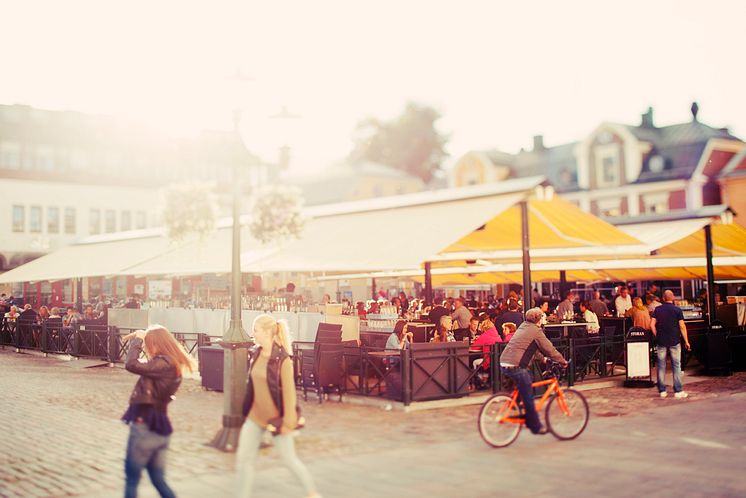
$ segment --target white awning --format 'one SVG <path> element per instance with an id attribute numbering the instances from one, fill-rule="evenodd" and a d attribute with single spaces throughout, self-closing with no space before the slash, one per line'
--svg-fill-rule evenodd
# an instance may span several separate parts
<path id="1" fill-rule="evenodd" d="M 327 213 L 320 211 L 307 223 L 301 239 L 288 242 L 274 254 L 258 261 L 243 271 L 384 271 L 418 267 L 457 240 L 471 233 L 499 214 L 527 197 L 544 180 L 542 176 L 495 184 L 414 194 L 392 198 L 396 204 L 387 199 L 376 199 L 348 205 L 353 211 L 336 209 Z"/>
<path id="2" fill-rule="evenodd" d="M 650 251 L 656 250 L 669 245 L 690 235 L 702 229 L 707 225 L 712 223 L 712 218 L 696 218 L 692 219 L 623 225 L 618 226 L 619 229 L 643 242 Z M 704 252 L 704 246 L 701 251 Z"/>
<path id="3" fill-rule="evenodd" d="M 531 177 L 494 184 L 428 192 L 309 208 L 304 212 L 309 219 L 300 239 L 277 245 L 262 246 L 250 237 L 246 229 L 242 229 L 242 271 L 256 273 L 264 271 L 369 271 L 396 270 L 417 267 L 460 238 L 474 231 L 505 210 L 524 199 L 545 181 L 544 177 Z M 0 283 L 58 280 L 81 277 L 131 275 L 188 275 L 212 273 L 227 273 L 231 271 L 231 223 L 221 223 L 219 229 L 205 241 L 174 243 L 155 230 L 134 237 L 130 234 L 114 234 L 96 237 L 75 245 L 68 246 L 0 275 Z"/>
<path id="4" fill-rule="evenodd" d="M 94 239 L 89 242 L 67 246 L 0 275 L 0 283 L 52 281 L 83 277 L 106 276 L 116 276 L 121 274 L 122 269 L 139 263 L 155 255 L 164 253 L 172 246 L 168 239 L 159 234 L 134 238 L 120 238 L 99 242 Z"/>

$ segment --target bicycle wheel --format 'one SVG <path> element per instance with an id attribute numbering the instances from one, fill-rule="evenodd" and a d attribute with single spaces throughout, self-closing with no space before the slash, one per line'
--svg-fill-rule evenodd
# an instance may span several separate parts
<path id="1" fill-rule="evenodd" d="M 589 409 L 588 404 L 584 396 L 579 392 L 572 389 L 566 389 L 562 391 L 562 399 L 557 393 L 551 398 L 546 408 L 546 421 L 549 431 L 556 437 L 561 440 L 570 440 L 575 438 L 581 434 L 586 428 L 589 418 Z"/>
<path id="2" fill-rule="evenodd" d="M 487 400 L 481 408 L 478 420 L 478 424 L 480 435 L 487 444 L 493 447 L 505 447 L 512 443 L 517 437 L 523 424 L 516 420 L 521 416 L 517 404 L 511 407 L 512 398 L 504 394 L 497 394 Z"/>

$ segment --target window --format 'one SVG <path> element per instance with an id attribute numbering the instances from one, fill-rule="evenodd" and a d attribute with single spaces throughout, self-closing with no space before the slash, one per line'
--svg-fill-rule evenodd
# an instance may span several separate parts
<path id="1" fill-rule="evenodd" d="M 93 235 L 101 233 L 101 214 L 99 209 L 91 209 L 89 213 L 89 233 Z"/>
<path id="2" fill-rule="evenodd" d="M 666 191 L 661 193 L 647 194 L 643 196 L 643 200 L 646 213 L 656 213 L 658 214 L 667 212 L 669 209 L 669 195 Z"/>
<path id="3" fill-rule="evenodd" d="M 33 233 L 38 233 L 42 231 L 42 208 L 39 206 L 31 206 L 30 211 L 30 215 L 29 220 L 30 224 L 29 227 L 29 231 Z"/>
<path id="4" fill-rule="evenodd" d="M 55 207 L 48 207 L 47 212 L 47 233 L 59 233 L 59 227 L 60 223 L 59 216 L 59 208 Z"/>
<path id="5" fill-rule="evenodd" d="M 116 210 L 106 210 L 105 215 L 105 233 L 111 233 L 116 231 Z"/>
<path id="6" fill-rule="evenodd" d="M 43 171 L 53 171 L 55 167 L 55 152 L 53 148 L 48 146 L 38 146 L 36 150 L 36 169 Z"/>
<path id="7" fill-rule="evenodd" d="M 16 143 L 6 142 L 0 142 L 0 168 L 9 169 L 20 169 L 21 163 L 21 154 L 20 145 Z"/>
<path id="8" fill-rule="evenodd" d="M 12 228 L 13 232 L 24 232 L 25 228 L 25 207 L 21 206 L 15 205 L 12 212 Z"/>
<path id="9" fill-rule="evenodd" d="M 598 212 L 601 217 L 616 217 L 621 216 L 621 199 L 617 198 L 611 199 L 604 199 L 597 201 Z"/>
<path id="10" fill-rule="evenodd" d="M 126 231 L 131 230 L 131 212 L 129 211 L 122 211 L 121 216 L 121 229 L 122 231 Z"/>
<path id="11" fill-rule="evenodd" d="M 142 229 L 146 228 L 146 216 L 145 212 L 141 211 L 137 211 L 136 214 L 136 229 Z"/>
<path id="12" fill-rule="evenodd" d="M 597 146 L 595 150 L 596 176 L 596 182 L 599 187 L 611 187 L 620 185 L 620 166 L 619 147 L 615 144 L 601 146 Z"/>
<path id="13" fill-rule="evenodd" d="M 89 159 L 87 154 L 85 150 L 79 149 L 72 149 L 70 156 L 70 165 L 72 169 L 77 170 L 83 170 L 88 169 L 89 165 Z"/>
<path id="14" fill-rule="evenodd" d="M 68 206 L 65 210 L 65 221 L 64 219 L 65 227 L 65 234 L 76 234 L 76 209 Z"/>

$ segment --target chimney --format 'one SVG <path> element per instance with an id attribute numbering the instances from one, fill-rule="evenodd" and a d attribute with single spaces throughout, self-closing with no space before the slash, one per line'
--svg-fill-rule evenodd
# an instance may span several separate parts
<path id="1" fill-rule="evenodd" d="M 693 121 L 697 122 L 697 116 L 699 111 L 699 107 L 697 101 L 693 102 L 690 109 L 692 114 Z"/>
<path id="2" fill-rule="evenodd" d="M 543 136 L 541 135 L 535 135 L 533 138 L 533 150 L 534 152 L 544 150 Z"/>
<path id="3" fill-rule="evenodd" d="M 655 128 L 653 117 L 653 108 L 649 106 L 647 112 L 641 115 L 641 127 L 646 128 Z"/>

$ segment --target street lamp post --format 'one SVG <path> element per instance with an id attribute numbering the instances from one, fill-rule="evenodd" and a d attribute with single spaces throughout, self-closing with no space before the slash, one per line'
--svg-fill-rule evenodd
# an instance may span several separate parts
<path id="1" fill-rule="evenodd" d="M 248 367 L 248 348 L 252 344 L 242 325 L 241 314 L 240 220 L 240 208 L 241 186 L 239 168 L 238 163 L 233 164 L 233 188 L 232 276 L 231 291 L 231 317 L 229 327 L 225 332 L 220 344 L 224 349 L 224 407 L 222 423 L 222 427 L 213 440 L 211 445 L 221 450 L 231 452 L 236 450 L 241 427 L 243 423 L 242 406 Z M 234 111 L 234 128 L 236 136 L 240 137 L 239 132 L 240 111 Z"/>

